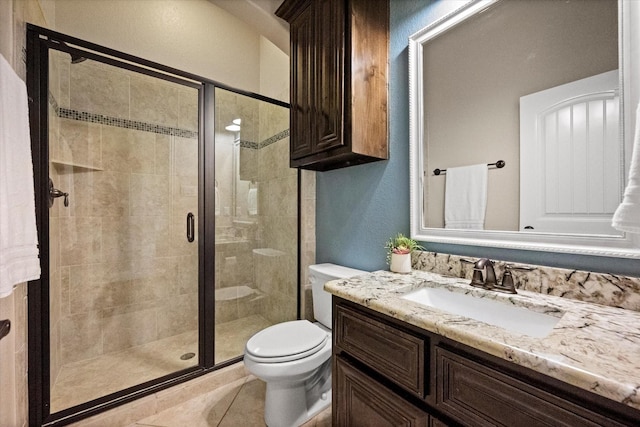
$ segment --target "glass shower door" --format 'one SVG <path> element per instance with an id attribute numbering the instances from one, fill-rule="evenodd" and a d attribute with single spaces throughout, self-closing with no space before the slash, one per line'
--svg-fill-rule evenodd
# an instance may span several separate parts
<path id="1" fill-rule="evenodd" d="M 103 63 L 49 50 L 49 173 L 52 197 L 49 212 L 50 236 L 50 336 L 50 400 L 52 413 L 194 366 L 198 364 L 198 281 L 199 261 L 197 223 L 199 196 L 198 89 Z"/>
<path id="2" fill-rule="evenodd" d="M 216 195 L 215 226 L 215 360 L 217 364 L 243 355 L 246 342 L 253 334 L 273 324 L 296 319 L 298 300 L 298 171 L 289 167 L 289 109 L 285 107 L 220 88 L 215 88 L 215 189 Z"/>

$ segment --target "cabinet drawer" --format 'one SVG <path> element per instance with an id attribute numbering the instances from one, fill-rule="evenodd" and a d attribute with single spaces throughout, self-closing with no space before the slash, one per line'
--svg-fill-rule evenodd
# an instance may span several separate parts
<path id="1" fill-rule="evenodd" d="M 335 310 L 335 321 L 334 330 L 336 346 L 413 394 L 424 397 L 425 384 L 424 361 L 424 339 L 412 335 L 392 326 L 373 319 L 341 305 L 336 305 Z"/>
<path id="2" fill-rule="evenodd" d="M 509 426 L 579 426 L 583 427 L 604 425 L 616 427 L 620 424 L 529 384 L 439 347 L 436 347 L 436 407 L 465 425 L 482 426 L 504 425 Z"/>
<path id="3" fill-rule="evenodd" d="M 362 427 L 390 427 L 403 426 L 407 427 L 420 426 L 436 426 L 445 424 L 429 424 L 430 417 L 427 413 L 412 405 L 360 371 L 340 357 L 335 359 L 335 371 L 334 376 L 336 383 L 334 390 L 340 390 L 340 396 L 334 400 L 334 422 L 336 426 Z"/>

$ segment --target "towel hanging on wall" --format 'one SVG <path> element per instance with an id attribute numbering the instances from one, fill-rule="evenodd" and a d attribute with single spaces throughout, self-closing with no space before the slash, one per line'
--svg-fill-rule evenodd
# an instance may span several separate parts
<path id="1" fill-rule="evenodd" d="M 612 221 L 612 226 L 619 230 L 632 233 L 640 233 L 640 105 L 639 103 L 636 114 L 635 133 L 627 185 L 624 193 L 623 200 L 614 213 Z"/>
<path id="2" fill-rule="evenodd" d="M 215 215 L 220 215 L 221 211 L 220 200 L 220 192 L 218 186 L 218 182 L 219 181 L 215 180 L 215 192 L 214 205 Z"/>
<path id="3" fill-rule="evenodd" d="M 251 215 L 257 215 L 258 213 L 258 189 L 254 187 L 248 190 L 248 201 L 247 199 L 248 207 L 248 214 Z"/>
<path id="4" fill-rule="evenodd" d="M 456 229 L 475 229 L 480 230 L 484 229 L 487 195 L 487 163 L 468 166 L 448 168 L 446 176 L 445 191 L 445 228 Z"/>
<path id="5" fill-rule="evenodd" d="M 28 111 L 28 99 L 26 86 L 3 56 L 0 54 L 0 298 L 10 295 L 16 284 L 40 278 L 40 268 L 35 213 L 33 172 Z"/>

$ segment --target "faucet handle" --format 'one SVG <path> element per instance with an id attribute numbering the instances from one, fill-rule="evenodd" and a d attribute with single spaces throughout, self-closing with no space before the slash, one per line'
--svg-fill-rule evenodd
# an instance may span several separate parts
<path id="1" fill-rule="evenodd" d="M 503 276 L 501 284 L 497 284 L 494 286 L 494 290 L 507 293 L 515 294 L 517 293 L 510 268 L 507 266 L 505 266 L 505 270 Z"/>
<path id="2" fill-rule="evenodd" d="M 481 260 L 473 260 L 466 258 L 461 257 L 460 260 L 461 264 L 469 264 L 473 265 L 473 272 L 472 279 L 470 285 L 478 287 L 486 288 L 485 280 L 483 274 L 483 267 L 478 266 L 478 262 Z"/>
<path id="3" fill-rule="evenodd" d="M 506 264 L 504 268 L 505 268 L 505 272 L 508 271 L 518 270 L 521 271 L 534 271 L 535 269 L 534 267 L 520 266 L 512 264 Z"/>
<path id="4" fill-rule="evenodd" d="M 503 274 L 502 283 L 495 286 L 494 289 L 501 292 L 516 294 L 515 284 L 513 279 L 512 270 L 531 271 L 535 270 L 532 267 L 516 266 L 512 264 L 508 264 L 504 266 L 505 270 Z"/>

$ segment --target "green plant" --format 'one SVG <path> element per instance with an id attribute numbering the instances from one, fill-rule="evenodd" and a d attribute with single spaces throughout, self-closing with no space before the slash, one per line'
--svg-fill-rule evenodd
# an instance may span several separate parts
<path id="1" fill-rule="evenodd" d="M 423 250 L 424 248 L 418 244 L 415 240 L 405 236 L 401 233 L 399 233 L 394 237 L 390 238 L 385 245 L 385 247 L 387 250 L 387 262 L 389 265 L 391 258 L 391 254 L 410 254 L 414 250 Z"/>

